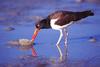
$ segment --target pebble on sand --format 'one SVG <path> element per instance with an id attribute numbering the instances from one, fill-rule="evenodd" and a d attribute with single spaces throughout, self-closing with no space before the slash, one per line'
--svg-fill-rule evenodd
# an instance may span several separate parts
<path id="1" fill-rule="evenodd" d="M 4 29 L 7 31 L 11 31 L 16 29 L 12 27 L 8 27 Z"/>
<path id="2" fill-rule="evenodd" d="M 27 39 L 19 39 L 19 44 L 22 46 L 28 46 L 32 45 L 32 44 L 31 40 Z"/>
<path id="3" fill-rule="evenodd" d="M 98 40 L 94 37 L 89 37 L 89 41 L 92 42 L 96 42 Z"/>
<path id="4" fill-rule="evenodd" d="M 85 1 L 86 0 L 76 0 L 77 3 L 81 3 Z"/>
<path id="5" fill-rule="evenodd" d="M 32 45 L 31 40 L 25 39 L 17 39 L 19 40 L 14 40 L 8 41 L 8 45 L 7 48 L 15 47 L 21 50 L 28 50 L 32 48 L 33 47 L 33 43 Z"/>
<path id="6" fill-rule="evenodd" d="M 31 40 L 27 39 L 17 39 L 19 40 L 14 40 L 8 41 L 8 44 L 14 45 L 17 46 L 15 45 L 20 46 L 32 46 L 33 42 L 32 44 Z"/>

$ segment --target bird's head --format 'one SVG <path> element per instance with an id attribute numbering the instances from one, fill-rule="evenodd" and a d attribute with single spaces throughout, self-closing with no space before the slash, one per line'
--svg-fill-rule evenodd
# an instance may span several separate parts
<path id="1" fill-rule="evenodd" d="M 35 24 L 35 27 L 38 29 L 42 29 L 46 28 L 46 23 L 48 22 L 47 19 L 44 19 L 40 21 Z"/>
<path id="2" fill-rule="evenodd" d="M 34 33 L 32 37 L 32 41 L 33 43 L 38 33 L 41 29 L 44 29 L 49 27 L 48 22 L 48 20 L 46 19 L 44 19 L 40 21 L 35 24 L 35 28 L 36 26 Z"/>

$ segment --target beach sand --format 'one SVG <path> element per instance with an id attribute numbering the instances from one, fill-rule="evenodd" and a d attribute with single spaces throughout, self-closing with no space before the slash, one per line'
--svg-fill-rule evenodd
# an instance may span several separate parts
<path id="1" fill-rule="evenodd" d="M 78 3 L 74 0 L 58 0 L 60 1 L 54 0 L 43 0 L 45 1 L 39 0 L 9 0 L 11 1 L 5 0 L 1 0 L 0 3 L 0 67 L 100 67 L 100 22 L 100 5 L 94 2 L 95 3 L 88 1 L 89 2 L 85 1 Z M 69 33 L 68 40 L 68 51 L 65 51 L 64 46 L 64 40 L 62 40 L 61 45 L 65 59 L 61 62 L 59 60 L 59 54 L 55 44 L 56 44 L 57 41 L 59 36 L 59 32 L 51 29 L 46 30 L 46 29 L 40 31 L 33 45 L 29 46 L 23 46 L 19 45 L 18 40 L 23 38 L 26 39 L 31 40 L 32 35 L 34 31 L 35 26 L 34 25 L 38 20 L 45 17 L 49 14 L 57 10 L 61 10 L 78 11 L 89 10 L 87 9 L 91 9 L 96 14 L 92 17 L 89 17 L 80 21 L 75 24 L 72 25 L 67 29 Z M 32 50 L 33 46 L 37 54 L 37 58 L 32 55 Z M 68 53 L 68 56 L 66 56 L 66 53 Z"/>

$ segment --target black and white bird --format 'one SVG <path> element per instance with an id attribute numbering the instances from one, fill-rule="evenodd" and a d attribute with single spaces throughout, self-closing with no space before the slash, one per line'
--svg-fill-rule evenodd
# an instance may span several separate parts
<path id="1" fill-rule="evenodd" d="M 57 11 L 49 15 L 48 16 L 37 23 L 36 22 L 36 26 L 35 24 L 36 28 L 34 33 L 32 37 L 32 41 L 33 43 L 35 39 L 39 31 L 39 30 L 44 29 L 49 29 L 49 28 L 60 31 L 60 35 L 58 40 L 56 44 L 57 47 L 60 54 L 60 59 L 62 59 L 63 55 L 61 50 L 59 46 L 62 38 L 64 34 L 65 40 L 65 45 L 67 48 L 67 39 L 68 33 L 66 29 L 66 28 L 77 21 L 78 21 L 89 16 L 93 16 L 94 14 L 91 10 L 87 10 L 85 11 L 78 12 L 66 11 Z"/>

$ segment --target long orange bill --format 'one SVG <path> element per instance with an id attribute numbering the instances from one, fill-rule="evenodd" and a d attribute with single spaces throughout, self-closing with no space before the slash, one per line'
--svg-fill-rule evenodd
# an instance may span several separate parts
<path id="1" fill-rule="evenodd" d="M 33 43 L 39 31 L 40 30 L 36 28 L 33 35 L 32 36 L 32 43 Z"/>

